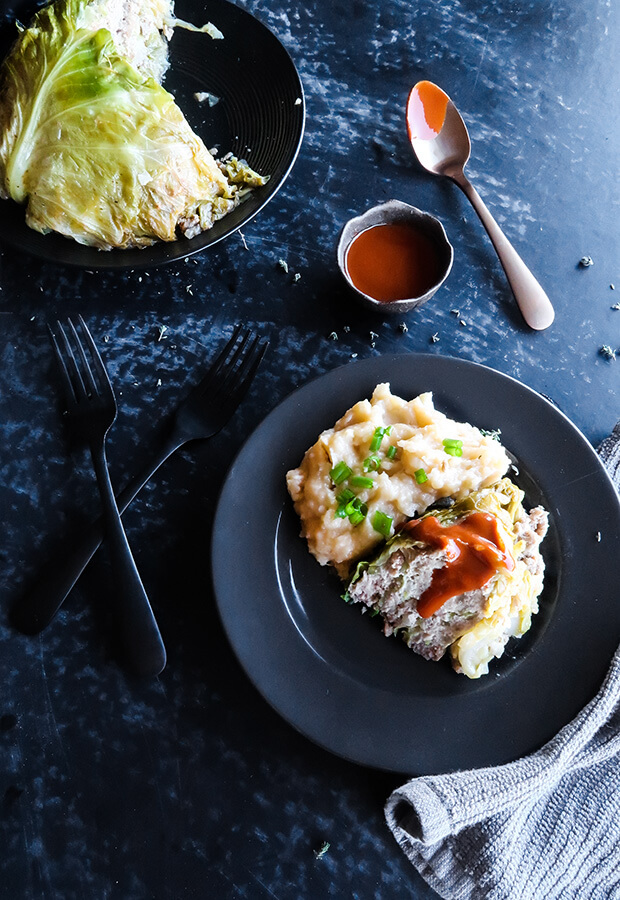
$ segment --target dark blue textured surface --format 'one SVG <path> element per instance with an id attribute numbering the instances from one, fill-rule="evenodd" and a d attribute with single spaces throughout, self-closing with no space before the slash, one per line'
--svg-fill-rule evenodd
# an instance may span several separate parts
<path id="1" fill-rule="evenodd" d="M 6 247 L 0 254 L 0 510 L 2 515 L 0 625 L 0 896 L 8 898 L 279 898 L 430 898 L 435 896 L 409 866 L 383 823 L 382 803 L 398 779 L 357 768 L 316 748 L 277 717 L 245 678 L 223 636 L 210 591 L 208 547 L 217 491 L 232 456 L 256 424 L 295 386 L 352 358 L 411 350 L 456 356 L 490 365 L 551 396 L 595 444 L 611 430 L 620 412 L 619 363 L 600 356 L 601 345 L 620 346 L 620 290 L 618 208 L 618 7 L 608 2 L 476 0 L 293 3 L 241 3 L 273 29 L 293 56 L 305 86 L 308 119 L 305 141 L 291 177 L 271 205 L 240 234 L 190 262 L 147 272 L 97 274 L 43 264 Z M 250 395 L 224 433 L 171 459 L 126 515 L 128 533 L 165 637 L 170 661 L 160 680 L 135 684 L 113 663 L 104 614 L 111 579 L 105 554 L 100 553 L 54 623 L 38 639 L 18 635 L 8 626 L 7 611 L 36 570 L 98 506 L 89 458 L 67 447 L 44 322 L 82 312 L 108 361 L 121 407 L 108 444 L 113 478 L 119 485 L 139 465 L 160 422 L 238 320 L 253 326 L 273 343 Z M 335 269 L 335 242 L 345 218 L 393 196 L 439 215 L 455 248 L 455 265 L 446 286 L 425 307 L 406 316 L 407 332 L 351 305 Z M 491 210 L 550 295 L 558 315 L 552 329 L 537 334 L 524 327 L 487 238 L 460 191 L 421 172 L 406 141 L 403 112 L 408 90 L 421 77 L 436 81 L 452 96 L 470 128 L 473 150 L 468 172 Z M 312 851 L 325 839 L 332 845 L 321 860 Z M 585 253 L 595 260 L 588 270 L 577 267 Z"/>

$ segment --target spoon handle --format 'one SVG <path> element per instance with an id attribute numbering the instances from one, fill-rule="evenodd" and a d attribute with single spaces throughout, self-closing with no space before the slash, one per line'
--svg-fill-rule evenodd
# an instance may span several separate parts
<path id="1" fill-rule="evenodd" d="M 544 330 L 552 324 L 555 314 L 551 303 L 546 293 L 506 237 L 475 188 L 464 175 L 453 179 L 470 201 L 485 228 L 496 251 L 520 310 L 526 322 L 533 330 Z"/>

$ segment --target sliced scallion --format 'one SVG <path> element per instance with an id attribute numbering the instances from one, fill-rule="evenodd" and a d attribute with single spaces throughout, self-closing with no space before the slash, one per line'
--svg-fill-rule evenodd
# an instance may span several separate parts
<path id="1" fill-rule="evenodd" d="M 346 505 L 349 501 L 353 499 L 355 496 L 354 492 L 348 488 L 344 488 L 336 497 L 337 502 L 342 505 Z"/>
<path id="2" fill-rule="evenodd" d="M 373 479 L 362 475 L 352 475 L 349 479 L 349 483 L 354 487 L 365 489 L 370 489 L 374 487 L 375 483 Z"/>
<path id="3" fill-rule="evenodd" d="M 428 476 L 423 468 L 420 468 L 414 472 L 414 475 L 418 484 L 422 484 L 428 480 Z"/>
<path id="4" fill-rule="evenodd" d="M 374 529 L 386 538 L 390 536 L 393 520 L 391 517 L 379 510 L 376 510 L 373 515 L 371 522 Z"/>
<path id="5" fill-rule="evenodd" d="M 384 437 L 386 433 L 386 429 L 382 427 L 377 427 L 374 432 L 374 434 L 370 444 L 370 449 L 371 453 L 375 453 L 380 447 Z"/>
<path id="6" fill-rule="evenodd" d="M 379 469 L 381 465 L 381 459 L 378 455 L 374 454 L 365 459 L 363 463 L 363 470 L 366 472 L 371 471 L 375 471 Z"/>
<path id="7" fill-rule="evenodd" d="M 397 452 L 397 448 L 396 445 L 390 445 L 390 446 L 386 452 L 386 457 L 391 460 L 395 458 Z"/>
<path id="8" fill-rule="evenodd" d="M 337 485 L 341 484 L 344 481 L 352 474 L 352 469 L 343 461 L 339 461 L 330 471 L 330 476 L 333 482 Z"/>

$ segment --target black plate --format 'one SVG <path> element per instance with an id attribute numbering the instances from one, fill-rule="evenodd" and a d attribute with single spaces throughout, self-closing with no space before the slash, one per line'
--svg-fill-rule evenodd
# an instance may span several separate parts
<path id="1" fill-rule="evenodd" d="M 190 124 L 209 148 L 218 147 L 221 155 L 229 151 L 247 160 L 259 174 L 271 176 L 266 185 L 252 192 L 242 204 L 207 231 L 190 240 L 157 243 L 145 249 L 99 251 L 55 234 L 42 235 L 25 225 L 23 208 L 11 201 L 0 201 L 0 239 L 45 259 L 88 268 L 126 268 L 149 267 L 178 260 L 196 253 L 224 239 L 251 220 L 277 192 L 290 172 L 299 151 L 304 131 L 305 109 L 303 89 L 294 64 L 286 50 L 270 30 L 249 13 L 225 0 L 179 0 L 175 7 L 178 16 L 200 26 L 209 20 L 225 34 L 224 40 L 212 40 L 209 36 L 176 29 L 170 45 L 171 66 L 164 80 L 164 87 L 174 95 Z M 3 3 L 0 8 L 6 18 L 18 15 L 27 22 L 33 10 L 32 3 Z M 213 107 L 194 99 L 195 92 L 208 92 L 221 99 Z M 7 34 L 14 35 L 14 26 L 5 25 L 3 32 L 5 51 Z"/>
<path id="2" fill-rule="evenodd" d="M 620 605 L 616 596 L 620 577 L 620 506 L 613 484 L 588 441 L 559 410 L 531 389 L 494 370 L 462 360 L 413 354 L 365 360 L 335 370 L 296 391 L 271 413 L 248 440 L 229 471 L 218 505 L 212 549 L 213 577 L 217 603 L 228 636 L 244 669 L 268 702 L 298 730 L 330 751 L 356 762 L 400 773 L 433 773 L 508 762 L 542 745 L 576 714 L 598 689 L 620 637 Z M 540 610 L 529 633 L 509 644 L 505 656 L 491 664 L 490 674 L 474 682 L 453 672 L 446 660 L 433 664 L 413 654 L 398 638 L 385 639 L 376 620 L 339 600 L 340 582 L 310 556 L 285 487 L 285 471 L 299 464 L 306 449 L 355 401 L 368 396 L 380 381 L 389 381 L 394 392 L 407 398 L 431 389 L 437 407 L 450 416 L 489 429 L 501 428 L 503 444 L 516 456 L 519 473 L 514 479 L 525 489 L 528 508 L 542 502 L 550 513 L 551 526 L 542 547 L 547 569 Z"/>

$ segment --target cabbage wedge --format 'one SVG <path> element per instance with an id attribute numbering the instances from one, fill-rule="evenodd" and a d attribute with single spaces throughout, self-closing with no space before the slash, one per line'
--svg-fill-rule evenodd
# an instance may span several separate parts
<path id="1" fill-rule="evenodd" d="M 232 170 L 217 164 L 199 137 L 193 132 L 172 96 L 159 83 L 167 64 L 167 37 L 176 23 L 172 15 L 172 3 L 165 0 L 59 0 L 38 12 L 30 26 L 22 31 L 0 70 L 0 195 L 24 204 L 27 224 L 40 232 L 56 231 L 81 243 L 103 249 L 138 247 L 197 234 L 234 207 L 248 187 L 266 182 L 243 163 Z"/>

